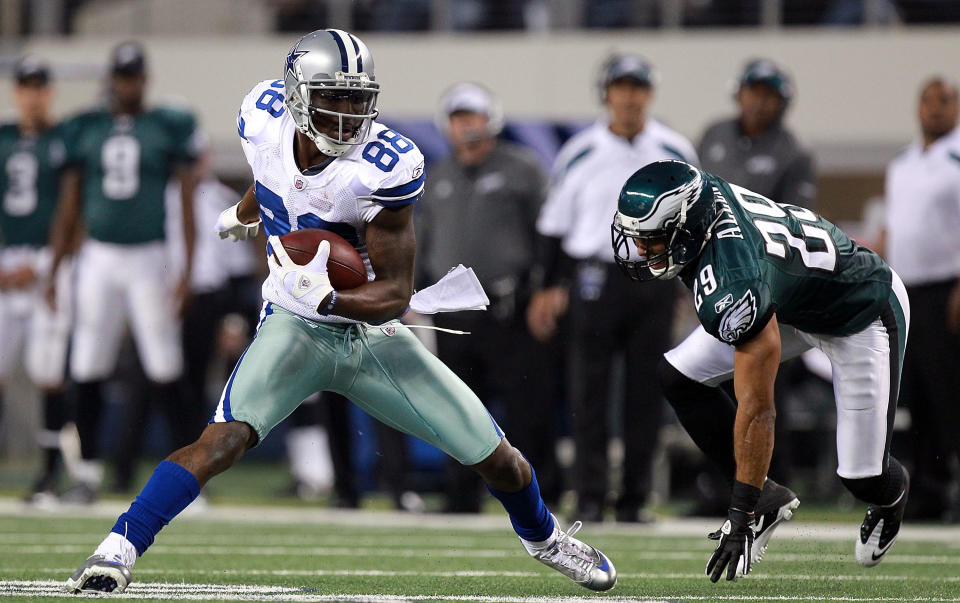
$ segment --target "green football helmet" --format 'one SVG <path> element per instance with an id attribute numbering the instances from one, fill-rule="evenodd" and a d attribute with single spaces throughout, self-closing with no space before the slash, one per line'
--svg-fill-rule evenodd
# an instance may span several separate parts
<path id="1" fill-rule="evenodd" d="M 667 160 L 649 164 L 634 173 L 622 187 L 611 230 L 612 241 L 616 262 L 623 272 L 634 281 L 675 278 L 686 265 L 696 259 L 710 237 L 712 229 L 718 218 L 712 187 L 707 182 L 706 175 L 697 168 L 681 161 Z"/>

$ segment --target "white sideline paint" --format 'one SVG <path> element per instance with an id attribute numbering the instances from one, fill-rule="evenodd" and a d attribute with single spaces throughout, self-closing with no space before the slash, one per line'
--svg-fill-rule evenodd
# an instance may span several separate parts
<path id="1" fill-rule="evenodd" d="M 179 557 L 202 556 L 283 556 L 294 555 L 324 557 L 379 557 L 387 555 L 398 557 L 428 554 L 432 557 L 474 559 L 501 559 L 512 554 L 522 559 L 522 549 L 484 549 L 468 550 L 419 548 L 367 547 L 337 548 L 308 546 L 302 547 L 250 547 L 198 546 L 167 544 L 151 546 L 150 557 L 173 555 Z M 0 553 L 14 554 L 18 556 L 60 554 L 89 554 L 91 547 L 80 545 L 0 545 Z M 636 560 L 702 560 L 709 551 L 692 550 L 686 551 L 618 551 L 617 559 Z M 944 555 L 916 555 L 899 554 L 884 560 L 884 565 L 899 564 L 924 564 L 960 566 L 960 557 Z M 779 561 L 830 561 L 844 562 L 850 560 L 849 553 L 777 553 L 775 559 Z"/>
<path id="2" fill-rule="evenodd" d="M 262 575 L 277 576 L 319 577 L 330 576 L 385 577 L 505 577 L 538 578 L 552 574 L 550 572 L 516 571 L 453 570 L 449 571 L 383 570 L 259 570 L 255 569 L 235 570 L 223 570 L 136 568 L 137 575 L 179 574 L 224 576 L 229 575 L 257 576 Z M 750 573 L 750 580 L 843 581 L 866 582 L 889 581 L 903 581 L 949 583 L 960 583 L 960 576 L 932 576 L 871 574 L 849 575 L 818 575 L 774 573 L 765 575 L 761 569 Z M 700 579 L 704 575 L 700 573 L 668 573 L 618 572 L 619 578 L 636 579 L 675 579 L 679 580 Z M 70 574 L 74 568 L 30 568 L 31 571 L 55 574 Z M 25 568 L 0 568 L 0 572 L 23 571 Z"/>
<path id="3" fill-rule="evenodd" d="M 543 597 L 505 597 L 446 595 L 412 595 L 408 597 L 377 594 L 314 594 L 311 589 L 271 586 L 204 584 L 134 583 L 123 594 L 109 596 L 110 599 L 224 600 L 235 601 L 282 601 L 305 602 L 344 601 L 387 603 L 415 600 L 420 601 L 457 601 L 487 603 L 573 603 L 598 600 L 595 596 L 553 598 Z M 876 601 L 893 602 L 920 601 L 925 602 L 959 602 L 960 598 L 923 597 L 913 598 L 888 597 L 882 598 L 783 596 L 748 596 L 739 594 L 728 596 L 676 595 L 677 599 L 687 601 L 706 600 L 755 601 L 811 601 L 844 602 Z M 48 581 L 0 581 L 0 592 L 7 596 L 20 597 L 63 597 L 65 593 L 62 582 Z M 604 603 L 666 603 L 661 600 L 650 599 L 602 597 Z M 79 595 L 79 597 L 100 598 L 99 594 Z"/>
<path id="4" fill-rule="evenodd" d="M 473 515 L 466 522 L 462 517 L 440 514 L 418 514 L 387 511 L 364 511 L 315 508 L 227 505 L 210 504 L 200 517 L 180 517 L 176 523 L 192 521 L 294 525 L 328 525 L 378 528 L 423 528 L 448 529 L 460 532 L 487 531 L 502 531 L 513 534 L 507 515 Z M 587 524 L 584 529 L 595 535 L 638 536 L 704 537 L 708 533 L 716 530 L 720 522 L 714 518 L 666 518 L 652 525 Z M 129 502 L 102 501 L 88 506 L 63 506 L 50 510 L 32 509 L 16 498 L 0 498 L 0 518 L 77 518 L 86 519 L 97 518 L 114 519 L 128 508 Z M 847 522 L 804 522 L 802 505 L 796 519 L 778 527 L 777 539 L 785 537 L 801 540 L 853 541 L 859 529 L 859 520 Z M 960 542 L 960 526 L 905 524 L 899 536 L 899 541 Z"/>

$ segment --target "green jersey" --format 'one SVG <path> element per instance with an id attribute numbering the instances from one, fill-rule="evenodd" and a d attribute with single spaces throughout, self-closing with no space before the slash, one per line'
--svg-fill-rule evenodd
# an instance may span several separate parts
<path id="1" fill-rule="evenodd" d="M 891 290 L 892 271 L 877 254 L 857 244 L 833 224 L 811 211 L 797 206 L 781 204 L 706 173 L 721 213 L 709 241 L 698 258 L 681 273 L 682 280 L 692 290 L 699 320 L 708 333 L 729 344 L 745 343 L 763 328 L 775 312 L 779 322 L 809 333 L 840 336 L 858 333 L 877 318 Z"/>
<path id="2" fill-rule="evenodd" d="M 189 112 L 171 109 L 153 109 L 134 115 L 115 115 L 103 109 L 78 115 L 65 124 L 67 163 L 81 170 L 83 177 L 83 214 L 90 237 L 103 242 L 126 244 L 135 244 L 165 239 L 164 190 L 177 164 L 195 161 L 198 150 L 195 120 Z"/>
<path id="3" fill-rule="evenodd" d="M 24 136 L 16 124 L 0 125 L 0 229 L 3 245 L 41 247 L 47 245 L 50 227 L 59 196 L 60 172 L 64 162 L 65 153 L 61 127 L 54 127 L 36 135 Z"/>

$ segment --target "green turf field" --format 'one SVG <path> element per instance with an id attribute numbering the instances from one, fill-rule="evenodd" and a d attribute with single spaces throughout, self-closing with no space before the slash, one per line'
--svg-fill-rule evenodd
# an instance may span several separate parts
<path id="1" fill-rule="evenodd" d="M 133 568 L 134 582 L 123 596 L 147 600 L 302 601 L 357 600 L 380 601 L 406 600 L 512 602 L 601 598 L 652 601 L 960 601 L 960 529 L 933 526 L 905 529 L 890 555 L 878 568 L 860 568 L 853 559 L 854 523 L 803 523 L 802 514 L 778 531 L 765 558 L 749 577 L 737 583 L 712 584 L 701 573 L 712 546 L 702 535 L 713 522 L 666 519 L 654 527 L 586 525 L 580 533 L 584 540 L 601 548 L 615 562 L 621 578 L 616 589 L 595 595 L 526 557 L 505 519 L 498 516 L 421 516 L 380 511 L 340 512 L 309 508 L 216 505 L 181 518 L 165 529 L 147 555 Z M 76 599 L 59 593 L 61 581 L 90 553 L 125 505 L 113 501 L 89 509 L 49 512 L 26 511 L 10 498 L 0 500 L 0 596 L 49 601 Z"/>

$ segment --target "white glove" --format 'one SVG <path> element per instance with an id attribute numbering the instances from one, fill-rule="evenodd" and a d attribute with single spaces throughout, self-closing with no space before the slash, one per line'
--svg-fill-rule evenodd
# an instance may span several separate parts
<path id="1" fill-rule="evenodd" d="M 239 221 L 237 214 L 240 204 L 238 203 L 221 212 L 216 223 L 216 228 L 221 239 L 225 239 L 229 236 L 232 241 L 244 240 L 255 237 L 258 233 L 260 225 L 260 220 L 250 224 L 244 224 Z"/>
<path id="2" fill-rule="evenodd" d="M 336 293 L 330 283 L 327 271 L 327 263 L 330 251 L 329 241 L 321 242 L 313 259 L 305 265 L 299 266 L 290 259 L 279 238 L 274 235 L 267 239 L 274 253 L 268 261 L 270 276 L 277 288 L 286 292 L 297 302 L 322 315 L 328 314 L 336 302 Z M 319 306 L 329 295 L 331 300 L 322 307 Z"/>

